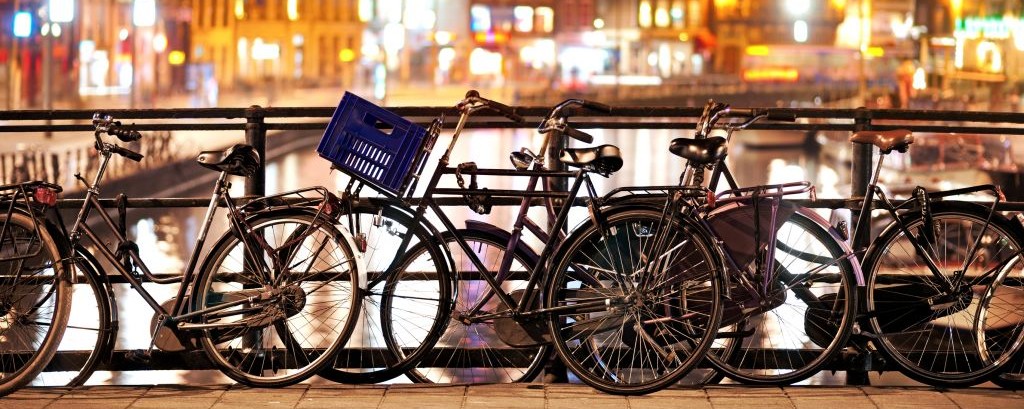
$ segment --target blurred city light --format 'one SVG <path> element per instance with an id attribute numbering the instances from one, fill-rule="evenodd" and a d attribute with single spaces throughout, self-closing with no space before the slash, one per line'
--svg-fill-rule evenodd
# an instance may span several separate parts
<path id="1" fill-rule="evenodd" d="M 68 23 L 73 21 L 75 13 L 75 4 L 74 0 L 49 0 L 47 17 L 49 21 L 57 23 Z"/>
<path id="2" fill-rule="evenodd" d="M 20 11 L 15 13 L 13 21 L 13 34 L 15 37 L 24 38 L 29 37 L 32 33 L 32 25 L 33 25 L 31 13 L 24 11 Z"/>
<path id="3" fill-rule="evenodd" d="M 183 51 L 177 50 L 172 50 L 168 55 L 168 63 L 175 66 L 184 64 L 186 55 Z"/>
<path id="4" fill-rule="evenodd" d="M 168 40 L 165 34 L 161 33 L 157 33 L 153 38 L 153 50 L 158 53 L 163 53 L 166 49 L 168 44 Z"/>
<path id="5" fill-rule="evenodd" d="M 156 21 L 156 7 L 155 0 L 134 0 L 132 17 L 133 25 L 137 27 L 152 27 Z"/>
<path id="6" fill-rule="evenodd" d="M 806 21 L 802 20 L 798 20 L 794 22 L 793 31 L 794 40 L 799 43 L 805 43 L 808 39 L 808 26 Z"/>
<path id="7" fill-rule="evenodd" d="M 794 16 L 799 17 L 806 15 L 809 12 L 811 4 L 810 5 L 810 0 L 785 0 L 785 4 L 787 12 Z"/>

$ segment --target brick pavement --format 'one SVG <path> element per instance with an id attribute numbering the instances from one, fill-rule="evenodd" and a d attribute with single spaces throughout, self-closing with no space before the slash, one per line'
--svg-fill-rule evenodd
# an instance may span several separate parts
<path id="1" fill-rule="evenodd" d="M 568 384 L 432 385 L 372 385 L 366 386 L 318 384 L 275 389 L 255 389 L 234 385 L 186 386 L 170 385 L 144 386 L 95 386 L 76 388 L 25 388 L 0 400 L 0 409 L 72 408 L 121 409 L 129 408 L 178 409 L 222 409 L 293 408 L 298 409 L 367 408 L 390 409 L 436 408 L 491 409 L 505 408 L 588 409 L 622 408 L 641 409 L 648 408 L 767 409 L 781 408 L 796 409 L 840 408 L 844 409 L 877 408 L 970 408 L 1003 409 L 1024 408 L 1024 391 L 1012 391 L 993 388 L 941 389 L 926 387 L 894 387 L 802 386 L 782 387 L 713 386 L 697 389 L 668 389 L 650 395 L 625 397 L 605 394 L 582 385 Z"/>

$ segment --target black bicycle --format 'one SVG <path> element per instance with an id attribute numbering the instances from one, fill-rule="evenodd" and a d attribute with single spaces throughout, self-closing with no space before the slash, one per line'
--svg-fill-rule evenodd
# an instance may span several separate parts
<path id="1" fill-rule="evenodd" d="M 458 106 L 460 116 L 452 140 L 416 205 L 406 196 L 419 174 L 417 158 L 401 183 L 389 188 L 390 171 L 368 175 L 352 167 L 354 154 L 332 157 L 333 164 L 355 178 L 346 195 L 352 198 L 360 183 L 391 194 L 389 198 L 376 199 L 377 214 L 404 215 L 403 231 L 433 231 L 426 217 L 428 208 L 446 232 L 424 237 L 398 233 L 390 240 L 399 255 L 385 272 L 368 269 L 366 289 L 381 288 L 380 323 L 383 340 L 395 361 L 417 366 L 412 376 L 422 377 L 437 373 L 467 382 L 494 379 L 493 373 L 510 370 L 518 380 L 540 371 L 548 346 L 553 344 L 561 359 L 581 380 L 599 389 L 614 393 L 646 393 L 671 385 L 697 364 L 713 340 L 721 310 L 719 300 L 724 287 L 718 254 L 707 236 L 691 236 L 692 228 L 683 220 L 674 221 L 676 239 L 690 242 L 696 250 L 671 256 L 675 266 L 690 266 L 669 280 L 653 279 L 633 269 L 606 269 L 608 261 L 621 266 L 635 266 L 633 261 L 618 259 L 617 246 L 644 245 L 659 214 L 644 209 L 612 208 L 572 232 L 565 241 L 549 240 L 536 261 L 520 259 L 522 228 L 543 232 L 563 229 L 571 206 L 561 206 L 550 229 L 544 230 L 525 215 L 536 198 L 572 200 L 585 188 L 589 198 L 597 198 L 589 173 L 608 175 L 622 166 L 616 147 L 609 145 L 565 150 L 560 160 L 577 171 L 545 171 L 535 159 L 545 155 L 551 141 L 566 135 L 590 143 L 592 137 L 567 125 L 568 112 L 575 107 L 601 109 L 601 105 L 573 99 L 556 106 L 538 129 L 547 136 L 539 153 L 520 151 L 512 160 L 522 169 L 471 169 L 449 166 L 450 155 L 472 112 L 487 108 L 516 119 L 514 110 L 470 92 Z M 437 197 L 477 198 L 514 198 L 520 201 L 520 213 L 509 235 L 492 231 L 484 247 L 482 234 L 464 235 L 442 212 Z M 523 190 L 495 190 L 439 187 L 442 179 L 458 175 L 519 177 L 527 180 Z M 542 178 L 570 178 L 568 193 L 537 190 Z M 456 305 L 445 291 L 450 282 L 469 292 Z M 458 345 L 437 345 L 437 341 L 447 333 L 457 334 Z M 385 217 L 361 227 L 395 225 Z M 414 325 L 406 325 L 408 316 L 430 316 Z M 357 239 L 364 234 L 362 228 L 346 225 Z M 608 254 L 608 260 L 593 262 L 594 252 Z M 372 110 L 375 123 L 386 114 Z M 372 138 L 387 140 L 371 131 L 365 131 Z M 457 267 L 451 254 L 461 256 Z M 363 156 L 388 157 L 372 152 Z M 431 149 L 423 145 L 423 155 Z"/>
<path id="2" fill-rule="evenodd" d="M 199 164 L 219 173 L 195 247 L 182 276 L 161 277 L 152 273 L 98 198 L 105 171 L 113 156 L 140 162 L 142 155 L 100 137 L 109 134 L 126 143 L 141 139 L 142 135 L 108 116 L 97 114 L 93 119 L 96 149 L 102 159 L 91 183 L 79 175 L 86 192 L 83 204 L 68 230 L 55 206 L 59 186 L 39 181 L 0 186 L 0 365 L 0 394 L 7 394 L 30 382 L 52 362 L 69 327 L 75 336 L 55 369 L 67 373 L 61 380 L 74 385 L 85 381 L 100 362 L 109 357 L 118 326 L 111 282 L 98 259 L 106 260 L 155 312 L 150 349 L 127 354 L 134 359 L 147 361 L 155 348 L 165 351 L 201 350 L 222 372 L 239 382 L 255 386 L 283 386 L 305 380 L 331 361 L 352 332 L 360 299 L 356 296 L 358 274 L 351 237 L 335 228 L 339 209 L 337 199 L 323 188 L 316 187 L 258 199 L 239 206 L 230 195 L 228 175 L 250 177 L 260 164 L 260 158 L 252 146 L 236 145 L 222 151 L 205 151 L 197 157 Z M 69 325 L 74 287 L 88 285 L 97 310 L 94 317 Z M 228 231 L 215 242 L 204 259 L 199 258 L 219 205 L 227 208 Z M 179 284 L 176 298 L 160 303 L 143 287 L 143 283 Z M 110 244 L 86 221 L 95 214 L 108 229 Z"/>

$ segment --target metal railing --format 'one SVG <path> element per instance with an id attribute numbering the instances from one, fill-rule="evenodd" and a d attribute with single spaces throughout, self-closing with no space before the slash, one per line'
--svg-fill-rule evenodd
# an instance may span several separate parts
<path id="1" fill-rule="evenodd" d="M 1014 142 L 1024 134 L 1024 113 L 865 109 L 778 108 L 797 116 L 798 123 L 757 123 L 748 129 L 805 132 L 817 131 L 844 132 L 904 128 L 915 132 L 956 135 L 968 134 L 1005 136 Z M 268 132 L 282 130 L 324 130 L 335 109 L 331 107 L 297 108 L 265 108 L 254 106 L 246 108 L 103 110 L 126 123 L 136 123 L 136 129 L 143 131 L 243 131 L 246 142 L 256 147 L 262 158 L 266 157 Z M 702 108 L 690 107 L 653 107 L 615 106 L 608 115 L 581 111 L 574 114 L 573 124 L 579 128 L 693 130 Z M 55 141 L 70 133 L 92 133 L 91 117 L 96 110 L 68 110 L 64 111 L 0 111 L 0 138 L 16 138 L 28 134 L 52 134 Z M 193 354 L 157 353 L 151 363 L 142 365 L 127 358 L 124 351 L 119 351 L 101 370 L 212 369 L 209 363 Z M 516 107 L 516 112 L 528 120 L 518 124 L 481 112 L 468 124 L 468 128 L 532 128 L 549 112 L 547 107 Z M 852 192 L 864 192 L 871 176 L 873 148 L 869 145 L 851 147 Z M 137 208 L 202 207 L 208 203 L 208 197 L 193 198 L 136 198 L 127 200 L 127 206 Z M 451 118 L 458 114 L 452 107 L 393 107 L 391 111 L 424 125 L 442 113 Z M 857 209 L 862 197 L 799 201 L 807 207 Z M 885 362 L 855 362 L 857 357 L 848 355 L 830 365 L 828 369 L 854 371 L 853 367 L 884 368 Z M 266 178 L 262 170 L 246 181 L 246 196 L 264 195 Z M 1006 211 L 1024 211 L 1024 202 L 1003 202 L 998 209 Z M 867 231 L 853 239 L 854 248 L 865 248 L 868 243 Z M 58 205 L 63 208 L 77 208 L 83 203 L 77 199 L 62 199 Z M 51 366 L 58 369 L 63 361 L 76 358 L 70 353 L 61 353 Z M 104 205 L 114 205 L 114 199 L 102 199 Z M 460 205 L 465 203 L 453 198 L 449 204 Z M 0 152 L 0 164 L 4 163 L 4 152 Z"/>

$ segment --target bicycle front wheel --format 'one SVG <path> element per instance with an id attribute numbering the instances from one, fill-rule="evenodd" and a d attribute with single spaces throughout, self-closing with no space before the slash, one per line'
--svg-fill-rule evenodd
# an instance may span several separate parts
<path id="1" fill-rule="evenodd" d="M 320 371 L 320 376 L 336 382 L 349 383 L 378 383 L 400 376 L 431 351 L 438 338 L 444 331 L 451 305 L 451 279 L 446 258 L 432 232 L 401 208 L 386 204 L 370 203 L 353 208 L 350 214 L 342 215 L 340 223 L 355 237 L 359 246 L 366 276 L 361 283 L 361 307 L 357 317 L 355 331 L 333 362 Z"/>
<path id="2" fill-rule="evenodd" d="M 64 262 L 59 247 L 41 220 L 37 220 L 28 215 L 16 211 L 0 215 L 0 296 L 0 397 L 13 392 L 33 380 L 53 358 L 65 331 L 70 313 L 72 296 L 68 268 L 68 263 Z"/>
<path id="3" fill-rule="evenodd" d="M 728 356 L 716 354 L 714 349 L 709 355 L 714 365 L 732 379 L 746 384 L 785 385 L 801 381 L 815 374 L 845 347 L 853 325 L 856 312 L 856 291 L 857 279 L 851 256 L 821 223 L 799 212 L 792 215 L 777 231 L 774 255 L 775 259 L 771 285 L 766 298 L 753 309 L 744 311 L 744 301 L 751 300 L 750 293 L 733 281 L 723 319 L 728 323 L 737 323 L 738 327 L 730 334 L 721 331 L 720 336 L 734 337 L 740 341 L 740 348 Z"/>
<path id="4" fill-rule="evenodd" d="M 497 274 L 506 251 L 508 237 L 482 231 L 466 229 L 458 231 L 472 253 L 482 262 L 487 271 L 482 273 L 452 235 L 445 235 L 454 260 L 458 276 L 454 309 L 443 334 L 435 345 L 433 357 L 422 361 L 407 374 L 415 381 L 429 383 L 497 383 L 530 382 L 542 371 L 551 347 L 544 342 L 535 342 L 527 336 L 529 329 L 545 334 L 547 329 L 542 320 L 538 320 L 531 328 L 525 328 L 511 318 L 497 319 L 476 319 L 483 314 L 491 314 L 508 309 L 501 302 L 494 289 L 480 274 Z M 500 290 L 508 294 L 521 294 L 537 261 L 537 256 L 523 245 L 515 250 L 507 274 L 492 277 L 501 283 Z"/>
<path id="5" fill-rule="evenodd" d="M 358 276 L 354 253 L 336 228 L 303 212 L 278 212 L 247 221 L 250 232 L 245 238 L 229 232 L 211 251 L 193 293 L 196 310 L 212 309 L 202 315 L 202 323 L 212 327 L 202 332 L 201 343 L 208 356 L 226 375 L 239 382 L 252 386 L 275 387 L 293 384 L 306 379 L 331 361 L 352 332 L 355 314 L 359 311 Z"/>
<path id="6" fill-rule="evenodd" d="M 97 260 L 81 246 L 75 248 L 74 269 L 77 275 L 76 283 L 73 287 L 73 300 L 66 330 L 52 363 L 38 375 L 31 385 L 50 386 L 67 386 L 72 387 L 84 385 L 89 381 L 98 365 L 111 357 L 116 339 L 117 332 L 113 323 L 116 322 L 116 310 L 113 304 L 110 284 Z"/>
<path id="7" fill-rule="evenodd" d="M 558 262 L 550 277 L 545 307 L 552 309 L 549 324 L 556 351 L 570 369 L 584 382 L 602 391 L 619 394 L 639 394 L 652 392 L 675 383 L 700 362 L 715 340 L 722 313 L 721 299 L 725 285 L 722 273 L 722 257 L 704 231 L 680 217 L 665 221 L 659 211 L 633 209 L 620 211 L 605 211 L 603 222 L 588 224 L 573 234 L 555 258 Z"/>
<path id="8" fill-rule="evenodd" d="M 1019 280 L 1024 263 L 1021 227 L 998 215 L 988 222 L 989 212 L 983 207 L 966 203 L 941 202 L 932 204 L 932 224 L 917 214 L 905 216 L 904 223 L 911 235 L 893 225 L 876 239 L 865 259 L 865 270 L 868 276 L 867 305 L 871 326 L 880 348 L 905 375 L 924 383 L 937 386 L 967 386 L 981 382 L 998 370 L 1021 348 L 1024 320 L 1021 316 L 1019 300 L 1024 296 L 1021 285 L 1003 285 L 1008 279 Z M 933 272 L 915 247 L 915 243 L 920 244 L 939 271 Z M 1004 336 L 992 336 L 998 331 Z"/>

